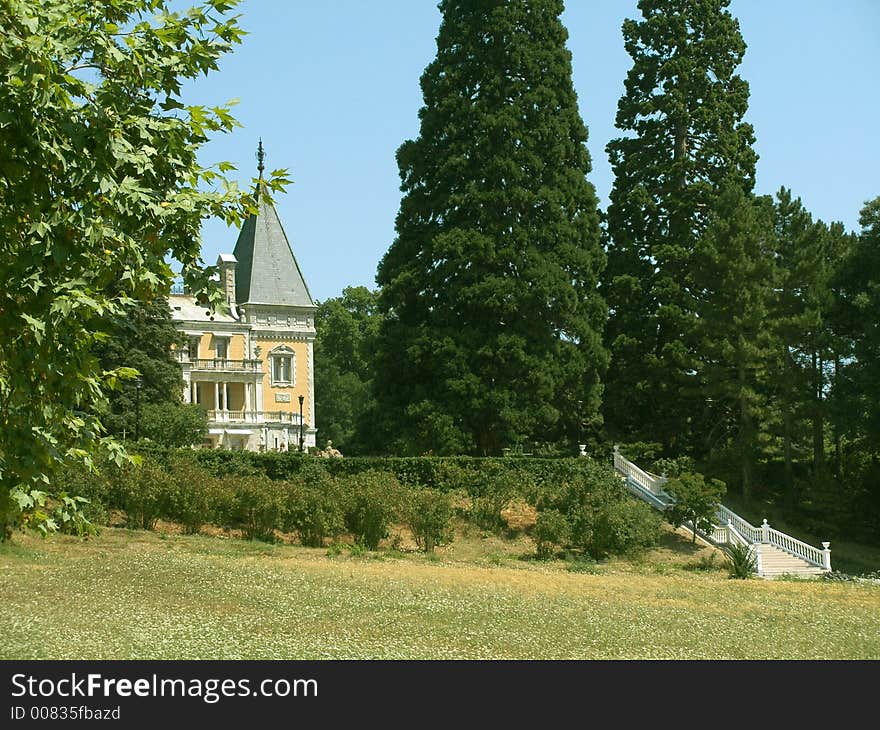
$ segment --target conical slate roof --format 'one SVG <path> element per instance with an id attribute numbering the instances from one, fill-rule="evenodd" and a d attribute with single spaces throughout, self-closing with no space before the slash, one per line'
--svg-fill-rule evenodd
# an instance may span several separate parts
<path id="1" fill-rule="evenodd" d="M 236 269 L 236 300 L 239 305 L 248 303 L 308 307 L 315 306 L 274 206 L 269 201 L 267 195 L 259 194 L 258 215 L 249 217 L 242 227 L 234 249 L 234 255 L 238 261 Z"/>

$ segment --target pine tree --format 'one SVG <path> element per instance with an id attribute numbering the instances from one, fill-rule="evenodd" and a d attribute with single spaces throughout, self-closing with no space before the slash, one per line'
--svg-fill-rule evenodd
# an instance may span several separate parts
<path id="1" fill-rule="evenodd" d="M 669 453 L 690 449 L 692 433 L 699 431 L 700 400 L 695 374 L 694 335 L 697 301 L 687 284 L 694 248 L 712 216 L 722 187 L 731 183 L 747 194 L 753 188 L 756 158 L 752 127 L 742 121 L 748 106 L 748 84 L 735 73 L 746 49 L 737 21 L 726 11 L 730 0 L 640 0 L 642 19 L 623 22 L 624 45 L 633 60 L 618 107 L 616 126 L 626 134 L 606 146 L 615 176 L 608 212 L 608 267 L 602 282 L 610 313 L 605 340 L 612 354 L 603 412 L 611 435 L 617 439 L 660 441 Z"/>
<path id="2" fill-rule="evenodd" d="M 853 383 L 850 409 L 860 435 L 865 441 L 875 466 L 876 474 L 880 475 L 880 315 L 880 205 L 880 196 L 866 203 L 861 212 L 860 219 L 861 231 L 839 274 L 839 286 L 841 293 L 844 326 L 852 338 L 854 359 L 847 367 L 849 380 Z"/>
<path id="3" fill-rule="evenodd" d="M 774 260 L 773 202 L 768 198 L 755 199 L 736 186 L 728 186 L 723 190 L 706 231 L 696 244 L 688 283 L 694 293 L 700 315 L 694 329 L 700 390 L 705 400 L 709 424 L 707 449 L 726 454 L 738 468 L 744 502 L 751 497 L 757 455 L 769 408 L 764 385 L 779 352 L 774 330 L 767 325 L 778 276 Z"/>
<path id="4" fill-rule="evenodd" d="M 586 176 L 591 170 L 586 128 L 579 115 L 560 0 L 442 0 L 437 55 L 420 79 L 424 97 L 419 138 L 404 143 L 397 152 L 403 195 L 396 225 L 397 237 L 379 265 L 380 306 L 387 315 L 380 334 L 376 385 L 391 448 L 412 453 L 474 452 L 488 455 L 522 441 L 576 440 L 580 414 L 590 421 L 597 415 L 600 396 L 599 374 L 605 363 L 600 331 L 607 311 L 596 289 L 604 257 L 600 243 L 596 195 Z"/>
<path id="5" fill-rule="evenodd" d="M 783 187 L 778 191 L 774 208 L 774 223 L 776 242 L 776 258 L 779 274 L 778 287 L 771 318 L 778 337 L 779 348 L 777 368 L 769 388 L 781 419 L 782 456 L 784 467 L 784 495 L 787 508 L 793 508 L 798 500 L 794 472 L 796 455 L 804 449 L 804 427 L 805 411 L 810 400 L 810 379 L 807 364 L 810 357 L 806 340 L 817 324 L 815 311 L 809 306 L 808 297 L 815 298 L 819 280 L 822 261 L 822 226 L 813 222 L 812 217 L 804 208 L 799 198 L 793 199 L 790 191 Z"/>

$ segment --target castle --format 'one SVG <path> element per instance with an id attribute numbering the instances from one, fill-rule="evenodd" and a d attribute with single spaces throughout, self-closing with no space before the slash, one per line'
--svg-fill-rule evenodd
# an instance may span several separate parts
<path id="1" fill-rule="evenodd" d="M 208 431 L 205 447 L 267 451 L 308 450 L 315 447 L 314 372 L 315 305 L 275 209 L 259 183 L 258 190 L 258 211 L 243 224 L 232 254 L 220 254 L 217 264 L 228 311 L 209 311 L 180 289 L 173 289 L 169 301 L 176 327 L 187 336 L 187 345 L 177 352 L 182 369 L 184 402 L 201 404 L 208 413 Z M 260 180 L 264 169 L 262 143 L 258 152 Z"/>

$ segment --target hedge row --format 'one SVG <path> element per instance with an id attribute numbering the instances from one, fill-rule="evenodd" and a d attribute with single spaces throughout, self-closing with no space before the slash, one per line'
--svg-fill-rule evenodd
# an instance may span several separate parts
<path id="1" fill-rule="evenodd" d="M 563 549 L 576 549 L 597 558 L 654 545 L 660 533 L 660 518 L 648 506 L 629 497 L 612 469 L 585 459 L 473 458 L 462 457 L 368 458 L 323 459 L 295 454 L 286 454 L 152 448 L 144 451 L 142 467 L 104 467 L 101 478 L 71 471 L 66 489 L 90 499 L 91 520 L 101 523 L 106 508 L 124 509 L 132 526 L 151 529 L 159 518 L 180 522 L 190 533 L 209 523 L 242 530 L 248 538 L 271 540 L 275 530 L 297 533 L 303 545 L 318 546 L 347 532 L 368 549 L 375 549 L 394 523 L 408 524 L 423 551 L 450 540 L 453 512 L 486 531 L 523 530 L 534 536 L 540 555 L 547 557 Z"/>

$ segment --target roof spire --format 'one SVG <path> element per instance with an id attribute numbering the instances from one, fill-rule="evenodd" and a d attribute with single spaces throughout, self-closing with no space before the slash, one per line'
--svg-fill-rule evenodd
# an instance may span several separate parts
<path id="1" fill-rule="evenodd" d="M 262 180 L 263 178 L 263 173 L 265 168 L 264 163 L 265 154 L 262 143 L 261 139 L 260 137 L 259 142 L 257 155 L 258 163 L 258 167 L 259 179 Z"/>

